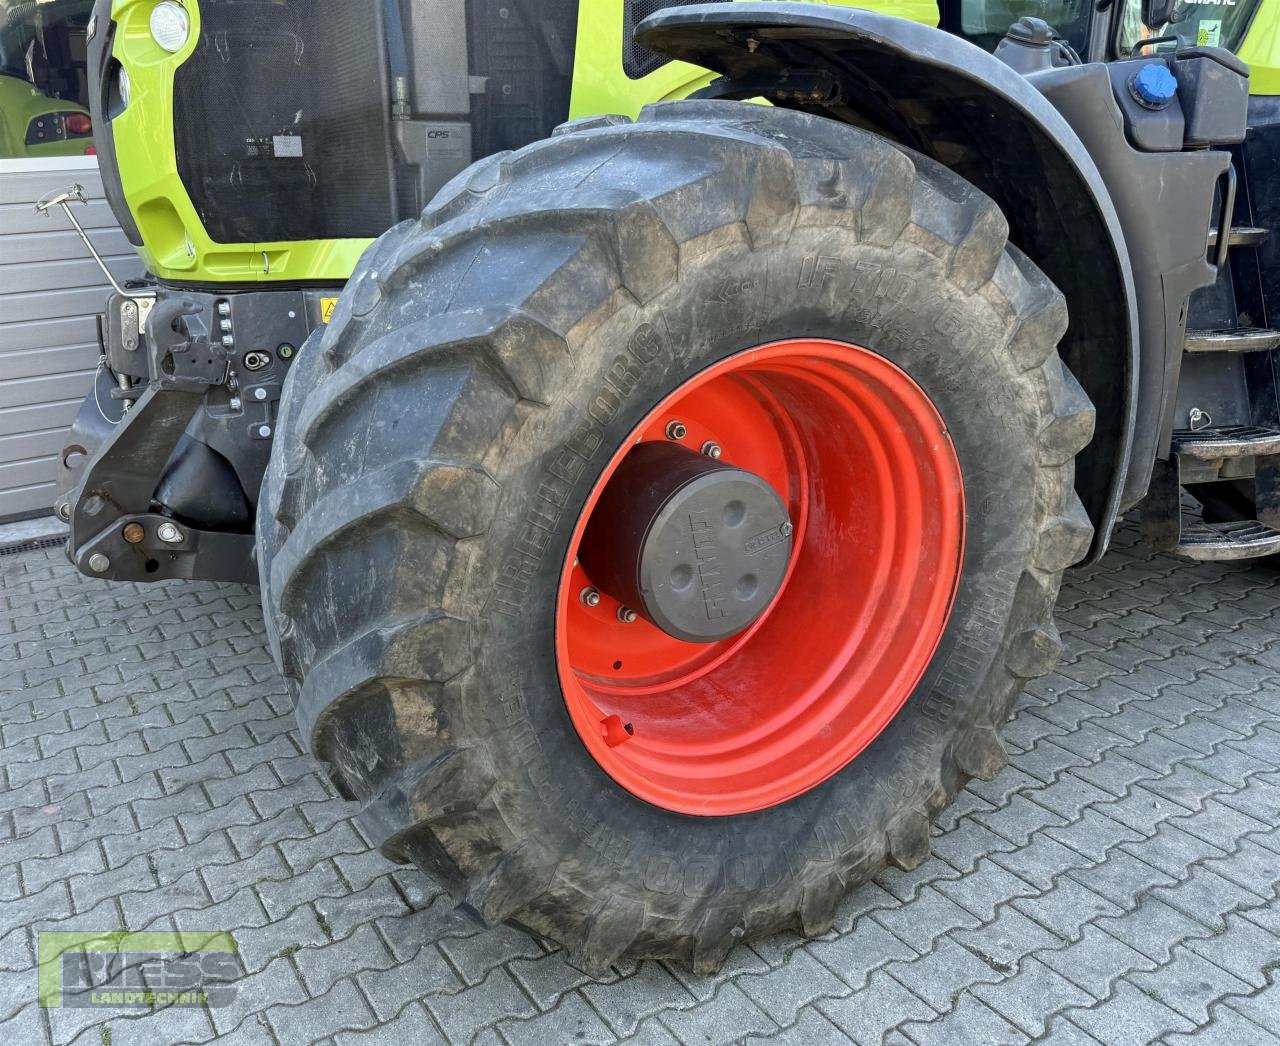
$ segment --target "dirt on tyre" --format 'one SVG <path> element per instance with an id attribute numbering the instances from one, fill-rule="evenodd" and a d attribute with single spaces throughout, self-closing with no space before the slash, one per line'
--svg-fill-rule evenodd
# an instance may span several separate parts
<path id="1" fill-rule="evenodd" d="M 1050 670 L 1061 648 L 1051 616 L 1063 569 L 1086 553 L 1092 530 L 1073 488 L 1073 458 L 1092 436 L 1093 408 L 1054 351 L 1068 321 L 1062 295 L 1011 245 L 1000 210 L 945 168 L 864 131 L 795 112 L 722 101 L 652 106 L 636 123 L 608 117 L 571 123 L 547 141 L 479 163 L 445 189 L 419 221 L 394 228 L 367 253 L 323 335 L 309 342 L 290 380 L 262 504 L 260 563 L 272 647 L 293 681 L 301 732 L 388 857 L 417 864 L 492 924 L 509 920 L 561 944 L 590 973 L 624 959 L 658 955 L 711 971 L 738 941 L 790 927 L 815 935 L 830 928 L 844 894 L 888 865 L 912 869 L 928 857 L 930 821 L 971 777 L 991 777 L 1007 760 L 998 732 L 1025 680 Z"/>

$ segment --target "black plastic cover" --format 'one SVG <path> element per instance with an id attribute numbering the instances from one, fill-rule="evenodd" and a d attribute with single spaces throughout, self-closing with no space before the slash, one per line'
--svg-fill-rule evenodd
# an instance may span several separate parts
<path id="1" fill-rule="evenodd" d="M 131 244 L 136 247 L 143 246 L 142 238 L 125 200 L 116 159 L 109 101 L 114 62 L 111 55 L 116 26 L 111 20 L 112 0 L 96 0 L 90 24 L 92 31 L 88 37 L 86 47 L 89 105 L 95 132 L 95 144 L 104 193 L 113 214 Z"/>
<path id="2" fill-rule="evenodd" d="M 1219 48 L 1195 48 L 1180 50 L 1170 64 L 1179 84 L 1179 97 L 1186 117 L 1185 142 L 1188 147 L 1236 144 L 1245 138 L 1249 88 L 1249 77 L 1247 65 L 1241 72 L 1239 58 Z"/>
<path id="3" fill-rule="evenodd" d="M 473 146 L 476 159 L 504 150 L 517 149 L 545 137 L 569 116 L 580 0 L 467 0 L 468 30 L 472 76 L 483 82 L 484 90 L 473 99 Z M 430 75 L 430 70 L 417 70 L 418 75 Z"/>

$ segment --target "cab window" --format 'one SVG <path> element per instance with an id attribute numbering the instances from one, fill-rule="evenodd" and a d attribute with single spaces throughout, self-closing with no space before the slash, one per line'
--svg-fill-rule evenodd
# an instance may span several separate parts
<path id="1" fill-rule="evenodd" d="M 989 51 L 993 51 L 1012 24 L 1020 18 L 1030 16 L 1042 19 L 1050 24 L 1076 51 L 1083 52 L 1087 46 L 1092 0 L 959 0 L 959 29 L 961 34 L 977 45 Z"/>
<path id="2" fill-rule="evenodd" d="M 1176 36 L 1177 42 L 1158 46 L 1172 49 L 1190 46 L 1218 46 L 1235 51 L 1242 42 L 1257 8 L 1257 0 L 1224 0 L 1218 3 L 1180 3 L 1175 10 L 1175 21 L 1154 31 L 1143 24 L 1141 16 L 1141 0 L 1123 0 L 1116 48 L 1120 57 L 1129 57 L 1143 40 Z"/>

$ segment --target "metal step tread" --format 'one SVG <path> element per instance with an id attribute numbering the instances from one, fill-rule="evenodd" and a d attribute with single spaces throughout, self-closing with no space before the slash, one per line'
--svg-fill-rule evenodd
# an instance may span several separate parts
<path id="1" fill-rule="evenodd" d="M 1233 226 L 1230 232 L 1229 241 L 1229 247 L 1251 246 L 1259 244 L 1269 236 L 1270 230 L 1262 227 L 1246 226 Z M 1216 246 L 1218 238 L 1218 229 L 1211 229 L 1209 235 L 1209 247 Z"/>
<path id="2" fill-rule="evenodd" d="M 1189 352 L 1242 352 L 1270 350 L 1280 346 L 1280 331 L 1255 327 L 1238 327 L 1232 328 L 1209 330 L 1187 330 L 1184 349 Z"/>
<path id="3" fill-rule="evenodd" d="M 1198 430 L 1183 429 L 1174 430 L 1173 443 L 1180 456 L 1203 460 L 1280 454 L 1280 430 L 1251 426 L 1237 426 L 1206 427 Z"/>
<path id="4" fill-rule="evenodd" d="M 1280 553 L 1280 532 L 1253 520 L 1218 523 L 1195 522 L 1184 525 L 1180 543 L 1175 550 L 1177 554 L 1196 560 L 1212 561 L 1250 559 Z"/>

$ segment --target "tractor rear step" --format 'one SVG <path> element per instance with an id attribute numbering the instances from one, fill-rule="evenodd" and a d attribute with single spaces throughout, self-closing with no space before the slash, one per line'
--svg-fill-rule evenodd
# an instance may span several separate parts
<path id="1" fill-rule="evenodd" d="M 1261 557 L 1280 553 L 1280 532 L 1257 521 L 1245 520 L 1215 523 L 1197 522 L 1186 524 L 1183 528 L 1180 542 L 1170 551 L 1194 560 L 1207 561 L 1241 560 Z"/>
<path id="2" fill-rule="evenodd" d="M 1193 353 L 1222 352 L 1250 352 L 1271 350 L 1280 347 L 1280 331 L 1255 327 L 1238 327 L 1225 329 L 1203 330 L 1187 330 L 1185 342 L 1185 351 Z"/>
<path id="3" fill-rule="evenodd" d="M 1184 429 L 1175 431 L 1173 435 L 1173 446 L 1180 457 L 1205 461 L 1252 456 L 1266 456 L 1280 453 L 1280 431 L 1254 426 L 1223 426 L 1196 430 Z"/>
<path id="4" fill-rule="evenodd" d="M 1237 226 L 1231 228 L 1228 244 L 1231 248 L 1257 245 L 1264 241 L 1270 234 L 1270 229 L 1252 226 Z M 1218 239 L 1218 229 L 1212 229 L 1209 233 L 1209 248 L 1216 247 Z"/>
<path id="5" fill-rule="evenodd" d="M 1200 561 L 1242 560 L 1280 554 L 1280 431 L 1250 426 L 1228 426 L 1175 432 L 1170 460 L 1156 460 L 1148 496 L 1142 507 L 1142 528 L 1152 548 Z M 1183 496 L 1184 484 L 1195 486 L 1220 482 L 1229 483 L 1252 476 L 1256 518 L 1214 518 L 1206 520 L 1184 515 Z"/>

